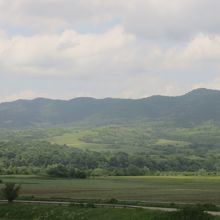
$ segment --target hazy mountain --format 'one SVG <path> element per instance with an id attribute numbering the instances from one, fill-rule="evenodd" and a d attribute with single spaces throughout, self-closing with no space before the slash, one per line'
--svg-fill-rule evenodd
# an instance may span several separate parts
<path id="1" fill-rule="evenodd" d="M 204 89 L 196 89 L 182 96 L 173 97 L 161 96 L 154 96 L 142 99 L 118 99 L 108 98 L 104 99 L 84 98 L 76 98 L 68 101 L 39 98 L 32 100 L 21 100 L 0 104 L 0 127 L 16 127 L 39 126 L 48 126 L 70 124 L 78 123 L 107 124 L 137 120 L 147 119 L 150 120 L 170 120 L 182 124 L 192 124 L 210 120 L 220 121 L 220 91 Z"/>

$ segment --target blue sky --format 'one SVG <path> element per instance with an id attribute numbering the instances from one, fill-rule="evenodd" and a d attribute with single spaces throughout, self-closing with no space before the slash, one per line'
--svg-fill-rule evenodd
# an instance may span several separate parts
<path id="1" fill-rule="evenodd" d="M 214 89 L 220 89 L 220 15 L 219 11 L 220 5 L 220 0 L 116 0 L 82 0 L 78 1 L 68 0 L 0 0 L 0 102 L 21 99 L 31 99 L 37 97 L 68 99 L 81 96 L 90 96 L 99 98 L 110 97 L 133 98 L 141 98 L 157 94 L 168 95 L 179 95 L 196 88 L 204 87 Z"/>

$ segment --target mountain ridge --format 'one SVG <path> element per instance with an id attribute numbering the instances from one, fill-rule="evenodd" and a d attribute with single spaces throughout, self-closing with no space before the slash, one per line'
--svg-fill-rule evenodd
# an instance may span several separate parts
<path id="1" fill-rule="evenodd" d="M 109 100 L 113 99 L 122 100 L 140 100 L 147 99 L 155 97 L 170 97 L 172 98 L 185 96 L 189 94 L 197 93 L 202 91 L 203 92 L 212 92 L 219 93 L 220 95 L 220 90 L 209 89 L 205 88 L 197 88 L 199 89 L 195 89 L 182 95 L 173 96 L 159 95 L 153 95 L 148 97 L 138 98 L 122 98 L 118 97 L 116 98 L 112 97 L 98 98 L 87 96 L 81 96 L 69 99 L 60 99 L 50 98 L 42 97 L 38 97 L 31 99 L 17 99 L 12 101 L 8 101 L 0 102 L 0 105 L 3 104 L 17 102 L 28 101 L 26 102 L 31 101 L 47 100 L 54 101 L 72 101 L 80 99 L 97 100 Z"/>
<path id="2" fill-rule="evenodd" d="M 82 123 L 102 124 L 121 123 L 138 120 L 166 120 L 184 124 L 192 124 L 210 120 L 220 121 L 220 91 L 201 88 L 192 91 L 180 96 L 163 96 L 157 95 L 145 98 L 137 99 L 130 99 L 110 98 L 98 99 L 90 97 L 80 97 L 68 100 L 51 99 L 43 98 L 38 98 L 31 100 L 18 100 L 11 102 L 0 103 L 0 127 L 16 127 L 47 126 Z"/>

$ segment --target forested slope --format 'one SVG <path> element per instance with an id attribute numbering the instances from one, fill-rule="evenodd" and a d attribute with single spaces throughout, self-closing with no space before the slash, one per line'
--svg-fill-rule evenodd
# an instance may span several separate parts
<path id="1" fill-rule="evenodd" d="M 91 126 L 107 124 L 124 123 L 141 120 L 149 120 L 154 121 L 156 120 L 171 121 L 179 125 L 187 126 L 196 124 L 210 120 L 220 121 L 220 91 L 202 89 L 198 89 L 184 95 L 176 97 L 157 96 L 141 99 L 116 99 L 108 98 L 104 99 L 84 98 L 76 98 L 68 101 L 60 100 L 53 100 L 41 98 L 30 100 L 19 100 L 14 102 L 4 103 L 0 104 L 0 127 L 18 128 L 38 126 L 38 127 L 47 126 L 82 125 L 82 124 Z"/>

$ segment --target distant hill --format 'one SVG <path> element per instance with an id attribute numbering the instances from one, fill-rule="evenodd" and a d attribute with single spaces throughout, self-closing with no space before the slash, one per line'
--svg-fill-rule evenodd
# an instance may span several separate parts
<path id="1" fill-rule="evenodd" d="M 205 89 L 196 89 L 182 96 L 173 97 L 161 96 L 153 96 L 148 98 L 138 99 L 117 99 L 109 98 L 103 99 L 85 98 L 77 98 L 66 101 L 62 100 L 55 100 L 40 98 L 32 100 L 18 100 L 13 102 L 3 103 L 0 104 L 0 127 L 10 127 L 15 128 L 35 126 L 49 126 L 73 124 L 78 124 L 82 123 L 95 125 L 100 124 L 105 124 L 122 123 L 139 120 L 156 120 L 171 121 L 180 124 L 187 125 L 191 125 L 211 120 L 220 121 L 220 91 Z"/>

